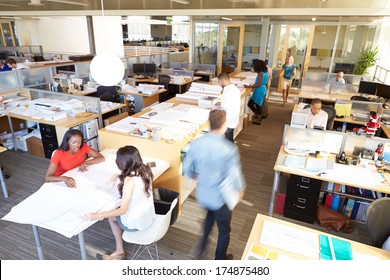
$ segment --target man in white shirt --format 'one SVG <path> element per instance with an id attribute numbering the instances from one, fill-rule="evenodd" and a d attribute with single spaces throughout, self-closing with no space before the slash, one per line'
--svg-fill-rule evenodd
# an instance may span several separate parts
<path id="1" fill-rule="evenodd" d="M 234 142 L 233 138 L 234 130 L 237 126 L 239 121 L 240 111 L 240 105 L 241 93 L 238 87 L 231 83 L 230 78 L 228 74 L 223 71 L 218 77 L 219 84 L 223 89 L 220 106 L 227 114 L 226 118 L 227 120 L 227 130 L 225 134 L 225 137 L 232 142 Z"/>
<path id="2" fill-rule="evenodd" d="M 12 70 L 14 70 L 30 68 L 30 67 L 26 65 L 23 63 L 17 63 L 15 59 L 13 58 L 8 58 L 7 61 L 8 66 L 12 68 Z"/>
<path id="3" fill-rule="evenodd" d="M 328 82 L 329 83 L 342 84 L 346 84 L 345 80 L 343 78 L 344 73 L 342 72 L 338 72 L 335 77 L 331 78 Z"/>
<path id="4" fill-rule="evenodd" d="M 308 114 L 306 122 L 306 127 L 309 128 L 321 128 L 325 130 L 327 126 L 328 116 L 326 112 L 321 109 L 322 107 L 322 102 L 320 99 L 316 98 L 314 99 L 313 99 L 311 103 L 310 108 L 305 109 L 302 111 Z"/>

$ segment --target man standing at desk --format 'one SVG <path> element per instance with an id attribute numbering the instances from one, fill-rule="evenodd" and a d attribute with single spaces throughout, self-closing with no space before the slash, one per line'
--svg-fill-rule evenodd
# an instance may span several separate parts
<path id="1" fill-rule="evenodd" d="M 303 112 L 309 114 L 307 115 L 306 126 L 308 128 L 321 128 L 325 130 L 327 126 L 328 116 L 326 112 L 321 109 L 322 107 L 322 102 L 320 99 L 316 98 L 314 99 L 313 99 L 311 103 L 310 108 L 304 109 Z"/>
<path id="2" fill-rule="evenodd" d="M 228 127 L 226 131 L 225 136 L 229 141 L 234 142 L 234 130 L 237 126 L 239 121 L 240 109 L 240 103 L 241 93 L 238 87 L 231 83 L 228 73 L 222 72 L 218 77 L 219 84 L 223 88 L 223 92 L 220 105 L 222 109 L 226 111 L 227 127 Z"/>
<path id="3" fill-rule="evenodd" d="M 341 84 L 346 84 L 345 80 L 343 78 L 344 73 L 342 72 L 338 72 L 335 77 L 331 78 L 328 82 L 328 83 Z"/>

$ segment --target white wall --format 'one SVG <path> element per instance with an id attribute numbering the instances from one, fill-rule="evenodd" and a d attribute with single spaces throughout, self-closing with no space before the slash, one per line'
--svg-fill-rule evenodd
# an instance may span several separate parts
<path id="1" fill-rule="evenodd" d="M 30 19 L 15 20 L 18 34 L 27 34 L 28 31 L 31 36 L 31 43 L 34 45 L 42 45 L 43 51 L 45 53 L 77 54 L 90 54 L 86 17 L 72 17 L 70 18 Z"/>
<path id="2" fill-rule="evenodd" d="M 121 16 L 93 16 L 93 22 L 95 42 L 96 52 L 98 54 L 106 51 L 114 54 L 120 57 L 124 57 L 123 36 L 122 31 L 121 20 Z"/>

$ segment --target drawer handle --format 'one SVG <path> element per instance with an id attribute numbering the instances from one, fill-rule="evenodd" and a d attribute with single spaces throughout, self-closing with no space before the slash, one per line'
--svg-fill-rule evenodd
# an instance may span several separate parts
<path id="1" fill-rule="evenodd" d="M 305 189 L 309 189 L 309 186 L 299 185 L 299 187 Z"/>
<path id="2" fill-rule="evenodd" d="M 296 205 L 297 208 L 305 209 L 307 207 L 305 206 Z"/>
<path id="3" fill-rule="evenodd" d="M 309 183 L 310 181 L 310 179 L 305 177 L 302 177 L 301 181 L 305 183 Z"/>
<path id="4" fill-rule="evenodd" d="M 298 198 L 298 202 L 302 203 L 306 203 L 306 199 L 302 198 Z"/>

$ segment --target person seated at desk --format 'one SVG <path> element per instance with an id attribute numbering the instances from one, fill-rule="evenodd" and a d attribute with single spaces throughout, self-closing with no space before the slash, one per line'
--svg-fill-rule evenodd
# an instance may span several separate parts
<path id="1" fill-rule="evenodd" d="M 334 77 L 330 79 L 329 79 L 328 83 L 341 84 L 346 84 L 346 82 L 343 78 L 344 73 L 342 72 L 338 72 L 335 77 Z"/>
<path id="2" fill-rule="evenodd" d="M 303 112 L 308 114 L 306 122 L 306 127 L 309 128 L 321 128 L 325 130 L 327 126 L 328 116 L 326 112 L 321 109 L 322 107 L 322 102 L 320 99 L 316 98 L 314 99 L 313 99 L 310 105 L 310 108 L 304 109 Z"/>
<path id="3" fill-rule="evenodd" d="M 29 68 L 31 68 L 23 63 L 17 63 L 15 59 L 13 58 L 8 58 L 7 61 L 8 66 L 13 70 L 24 69 Z"/>
<path id="4" fill-rule="evenodd" d="M 143 230 L 149 227 L 152 223 L 155 216 L 155 211 L 152 190 L 153 174 L 150 167 L 144 163 L 137 148 L 133 146 L 125 146 L 117 150 L 116 164 L 121 173 L 118 177 L 117 181 L 118 183 L 117 187 L 121 196 L 121 203 L 120 207 L 113 210 L 104 212 L 87 214 L 85 218 L 89 220 L 102 220 L 107 217 L 115 240 L 116 246 L 115 252 L 109 254 L 105 254 L 101 256 L 103 260 L 121 260 L 125 259 L 125 255 L 122 235 L 124 230 L 129 231 L 134 231 Z M 99 253 L 96 257 L 100 259 Z"/>
<path id="5" fill-rule="evenodd" d="M 5 71 L 9 71 L 13 69 L 9 67 L 8 64 L 4 64 L 4 62 L 1 58 L 0 61 L 0 72 Z"/>
<path id="6" fill-rule="evenodd" d="M 96 164 L 104 161 L 105 160 L 104 156 L 84 143 L 83 133 L 79 130 L 75 129 L 70 129 L 65 134 L 61 144 L 57 150 L 53 154 L 46 175 L 45 182 L 58 182 L 63 181 L 69 188 L 77 187 L 74 179 L 66 176 L 61 176 L 66 172 L 78 166 L 80 171 L 86 171 L 88 165 Z M 86 160 L 89 156 L 94 158 L 90 160 Z"/>

